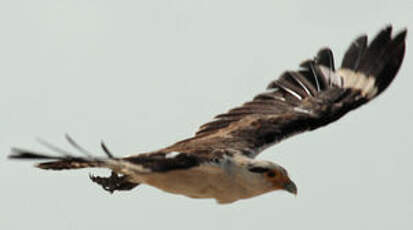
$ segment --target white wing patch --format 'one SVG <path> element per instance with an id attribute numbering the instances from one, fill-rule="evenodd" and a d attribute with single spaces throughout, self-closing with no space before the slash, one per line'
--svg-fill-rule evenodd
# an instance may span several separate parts
<path id="1" fill-rule="evenodd" d="M 167 159 L 174 158 L 180 154 L 180 152 L 170 152 L 166 154 L 165 157 Z"/>
<path id="2" fill-rule="evenodd" d="M 313 114 L 311 111 L 298 107 L 294 107 L 293 110 L 297 112 L 307 114 L 311 114 L 309 115 Z"/>
<path id="3" fill-rule="evenodd" d="M 375 80 L 374 76 L 367 76 L 364 74 L 359 72 L 355 72 L 349 69 L 340 69 L 336 72 L 343 78 L 344 82 L 343 88 L 351 88 L 360 90 L 363 96 L 368 98 L 369 99 L 375 96 L 378 90 L 376 86 L 375 85 Z"/>

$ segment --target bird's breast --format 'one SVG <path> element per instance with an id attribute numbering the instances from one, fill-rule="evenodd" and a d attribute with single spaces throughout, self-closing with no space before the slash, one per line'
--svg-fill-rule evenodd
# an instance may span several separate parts
<path id="1" fill-rule="evenodd" d="M 221 203 L 228 203 L 254 195 L 249 193 L 251 193 L 236 176 L 237 174 L 218 166 L 209 164 L 206 164 L 183 170 L 173 170 L 161 173 L 153 173 L 145 175 L 142 182 L 158 188 L 164 191 L 176 194 L 180 194 L 195 198 L 214 198 Z"/>

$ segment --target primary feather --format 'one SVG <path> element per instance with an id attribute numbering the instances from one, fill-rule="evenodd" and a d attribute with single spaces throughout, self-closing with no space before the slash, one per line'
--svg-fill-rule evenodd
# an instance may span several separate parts
<path id="1" fill-rule="evenodd" d="M 264 149 L 288 137 L 301 132 L 315 129 L 328 124 L 338 119 L 350 111 L 355 109 L 371 100 L 382 93 L 390 84 L 396 75 L 404 58 L 406 30 L 402 31 L 392 38 L 391 33 L 392 27 L 388 26 L 379 33 L 368 46 L 367 43 L 367 36 L 363 35 L 355 40 L 345 54 L 340 68 L 335 70 L 332 51 L 327 48 L 321 49 L 313 60 L 307 60 L 300 65 L 301 69 L 294 71 L 286 71 L 279 78 L 268 85 L 267 91 L 256 96 L 250 101 L 223 114 L 217 115 L 214 121 L 202 125 L 194 137 L 175 144 L 171 149 L 178 150 L 191 148 L 202 143 L 212 144 L 219 148 L 236 148 L 244 151 L 248 156 L 255 156 Z"/>

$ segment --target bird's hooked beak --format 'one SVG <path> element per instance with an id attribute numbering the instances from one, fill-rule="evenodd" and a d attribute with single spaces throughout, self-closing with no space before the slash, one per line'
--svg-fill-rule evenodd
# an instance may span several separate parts
<path id="1" fill-rule="evenodd" d="M 295 195 L 297 195 L 297 187 L 293 181 L 288 181 L 290 182 L 285 183 L 283 189 L 286 191 Z"/>

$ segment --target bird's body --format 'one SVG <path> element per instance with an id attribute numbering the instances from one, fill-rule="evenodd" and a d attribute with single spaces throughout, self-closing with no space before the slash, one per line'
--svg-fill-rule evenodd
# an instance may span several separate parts
<path id="1" fill-rule="evenodd" d="M 192 198 L 214 198 L 220 203 L 230 203 L 240 199 L 250 198 L 272 190 L 273 185 L 254 173 L 250 172 L 245 165 L 248 161 L 254 161 L 249 159 L 239 159 L 231 157 L 225 157 L 222 162 L 205 164 L 185 170 L 173 170 L 168 173 L 152 173 L 137 177 L 136 182 L 147 184 L 155 187 L 167 192 L 185 195 Z"/>
<path id="2" fill-rule="evenodd" d="M 277 190 L 283 190 L 296 194 L 298 189 L 289 177 L 287 171 L 276 163 L 254 159 L 260 152 L 284 139 L 305 131 L 311 131 L 335 121 L 351 111 L 375 98 L 385 90 L 396 76 L 404 57 L 406 30 L 392 37 L 390 26 L 382 30 L 368 46 L 366 36 L 361 36 L 353 42 L 343 58 L 341 68 L 335 69 L 333 55 L 329 48 L 321 49 L 314 59 L 303 62 L 298 71 L 287 71 L 278 79 L 268 84 L 267 91 L 258 95 L 248 102 L 223 114 L 216 116 L 215 120 L 201 126 L 195 136 L 156 151 L 124 157 L 114 157 L 103 144 L 102 147 L 108 157 L 104 158 L 94 157 L 66 135 L 67 139 L 78 151 L 85 153 L 86 157 L 77 157 L 56 147 L 46 144 L 50 148 L 63 154 L 56 156 L 18 149 L 9 157 L 17 159 L 45 159 L 50 161 L 38 164 L 38 168 L 55 170 L 100 167 L 111 169 L 113 174 L 109 177 L 90 176 L 92 180 L 111 192 L 118 190 L 129 190 L 140 184 L 147 184 L 168 192 L 195 198 L 214 198 L 220 203 L 229 203 Z"/>
<path id="3" fill-rule="evenodd" d="M 91 176 L 92 180 L 102 185 L 106 190 L 110 191 L 119 190 L 115 187 L 110 187 L 115 184 L 117 186 L 123 183 L 126 178 L 127 183 L 134 185 L 143 184 L 147 184 L 167 192 L 184 195 L 193 198 L 214 198 L 220 203 L 231 203 L 240 199 L 244 199 L 256 196 L 271 191 L 282 188 L 292 193 L 296 193 L 296 186 L 288 177 L 287 171 L 277 164 L 267 161 L 251 159 L 235 151 L 230 152 L 226 151 L 220 153 L 217 155 L 211 154 L 219 157 L 212 159 L 207 159 L 193 158 L 186 153 L 174 152 L 166 152 L 163 150 L 150 153 L 135 155 L 120 159 L 115 159 L 103 161 L 99 167 L 105 167 L 111 169 L 119 174 L 126 175 L 122 180 L 112 181 L 107 187 L 98 180 L 108 180 L 107 178 Z M 151 157 L 157 166 L 149 166 Z M 152 167 L 152 170 L 148 170 L 142 167 L 145 163 L 147 168 Z M 50 167 L 50 165 L 40 165 L 40 167 Z M 143 163 L 140 161 L 147 161 Z"/>

